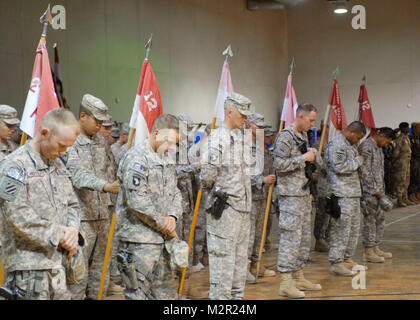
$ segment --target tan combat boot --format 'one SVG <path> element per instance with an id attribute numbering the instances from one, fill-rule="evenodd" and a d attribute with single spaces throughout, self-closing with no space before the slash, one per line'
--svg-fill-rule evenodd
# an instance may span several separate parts
<path id="1" fill-rule="evenodd" d="M 316 284 L 311 282 L 304 277 L 303 269 L 298 271 L 293 272 L 293 277 L 295 281 L 295 285 L 297 289 L 304 291 L 308 290 L 309 291 L 317 291 L 322 290 L 322 288 L 320 284 Z"/>
<path id="2" fill-rule="evenodd" d="M 403 199 L 404 202 L 409 206 L 415 205 L 418 203 L 415 203 L 409 200 L 407 194 L 404 194 Z"/>
<path id="3" fill-rule="evenodd" d="M 272 277 L 276 275 L 275 271 L 267 269 L 261 264 L 260 265 L 260 269 L 258 275 L 259 279 L 261 277 Z M 250 272 L 255 278 L 257 271 L 257 262 L 251 262 L 250 271 Z"/>
<path id="4" fill-rule="evenodd" d="M 305 293 L 296 288 L 294 282 L 292 278 L 292 272 L 283 272 L 285 273 L 281 273 L 281 278 L 280 285 L 278 293 L 279 295 L 284 297 L 288 297 L 292 299 L 300 299 L 305 297 Z"/>
<path id="5" fill-rule="evenodd" d="M 117 295 L 119 294 L 123 294 L 125 288 L 117 284 L 112 281 L 110 281 L 107 290 L 107 296 Z"/>
<path id="6" fill-rule="evenodd" d="M 320 252 L 328 252 L 329 250 L 329 246 L 325 239 L 317 239 L 316 242 L 315 247 L 315 251 Z"/>
<path id="7" fill-rule="evenodd" d="M 382 263 L 385 261 L 384 258 L 376 254 L 374 247 L 365 247 L 365 250 L 363 256 L 363 261 L 375 263 Z"/>
<path id="8" fill-rule="evenodd" d="M 374 250 L 377 255 L 386 259 L 391 259 L 392 257 L 392 253 L 388 252 L 385 252 L 380 249 L 379 246 L 375 246 L 374 249 Z"/>
<path id="9" fill-rule="evenodd" d="M 343 262 L 338 262 L 340 263 L 332 263 L 330 268 L 330 272 L 336 275 L 343 276 L 354 276 L 356 273 L 353 271 L 346 268 Z"/>
<path id="10" fill-rule="evenodd" d="M 416 204 L 419 204 L 420 202 L 417 198 L 414 193 L 413 193 L 409 195 L 408 199 L 412 202 Z"/>
<path id="11" fill-rule="evenodd" d="M 360 265 L 350 258 L 345 258 L 347 259 L 344 259 L 343 263 L 346 268 L 350 270 L 353 270 L 354 267 L 358 267 L 358 268 L 362 267 L 366 270 L 368 270 L 368 267 L 364 265 Z"/>
<path id="12" fill-rule="evenodd" d="M 404 201 L 402 197 L 398 197 L 397 203 L 397 207 L 407 207 L 407 205 Z"/>

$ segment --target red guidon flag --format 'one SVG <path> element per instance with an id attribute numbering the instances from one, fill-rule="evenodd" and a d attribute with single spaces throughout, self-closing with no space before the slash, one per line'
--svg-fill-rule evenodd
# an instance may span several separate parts
<path id="1" fill-rule="evenodd" d="M 360 88 L 360 92 L 358 100 L 359 104 L 358 116 L 356 120 L 360 121 L 366 126 L 367 130 L 367 136 L 368 136 L 375 133 L 376 128 L 374 119 L 371 106 L 368 95 L 367 90 L 365 85 L 363 84 Z"/>
<path id="2" fill-rule="evenodd" d="M 28 93 L 20 126 L 20 129 L 32 138 L 36 135 L 41 121 L 43 117 L 47 112 L 60 106 L 55 93 L 47 49 L 44 41 L 41 39 L 38 46 L 36 54 L 30 87 Z"/>
<path id="3" fill-rule="evenodd" d="M 291 73 L 288 77 L 287 87 L 286 90 L 284 102 L 281 117 L 281 121 L 284 121 L 284 128 L 287 128 L 294 120 L 296 116 L 296 112 L 298 107 L 298 104 L 296 96 L 295 91 L 292 84 L 292 76 Z"/>
<path id="4" fill-rule="evenodd" d="M 155 76 L 151 65 L 148 61 L 144 61 L 143 63 L 140 80 L 130 122 L 130 128 L 136 129 L 134 144 L 138 144 L 150 135 L 154 122 L 163 112 L 161 97 L 159 86 Z"/>
<path id="5" fill-rule="evenodd" d="M 331 113 L 329 125 L 329 133 L 328 140 L 331 141 L 336 135 L 347 127 L 347 123 L 345 114 L 341 99 L 337 81 L 338 80 L 334 79 L 333 88 L 332 86 L 332 91 L 329 102 L 329 109 L 331 109 Z"/>

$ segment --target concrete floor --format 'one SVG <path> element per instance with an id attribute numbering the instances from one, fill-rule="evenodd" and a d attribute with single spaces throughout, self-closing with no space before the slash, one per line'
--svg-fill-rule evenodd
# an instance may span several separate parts
<path id="1" fill-rule="evenodd" d="M 355 299 L 359 300 L 378 299 L 391 299 L 414 300 L 420 299 L 420 205 L 396 209 L 386 214 L 386 223 L 385 234 L 382 249 L 393 253 L 393 258 L 382 264 L 367 263 L 368 269 L 366 273 L 366 289 L 353 290 L 351 277 L 340 277 L 330 274 L 327 253 L 312 252 L 312 261 L 305 269 L 305 274 L 308 279 L 316 281 L 322 285 L 323 290 L 316 292 L 306 292 L 306 299 L 315 300 L 344 300 Z M 260 300 L 285 299 L 277 295 L 280 276 L 276 271 L 276 276 L 269 278 L 260 278 L 257 284 L 246 284 L 245 299 Z M 183 296 L 189 299 L 208 299 L 208 267 L 201 272 L 195 273 L 185 281 Z M 276 224 L 273 220 L 273 227 L 270 237 L 273 247 L 263 255 L 263 264 L 270 269 L 276 270 L 275 266 L 277 257 L 277 235 Z M 362 245 L 360 239 L 354 261 L 362 263 Z M 120 300 L 124 296 L 112 296 L 105 299 Z M 174 281 L 174 286 L 178 288 L 178 283 Z"/>

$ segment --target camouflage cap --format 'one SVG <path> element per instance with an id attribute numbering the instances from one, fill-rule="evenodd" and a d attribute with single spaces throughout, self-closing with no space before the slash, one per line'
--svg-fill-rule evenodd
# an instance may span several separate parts
<path id="1" fill-rule="evenodd" d="M 264 122 L 264 116 L 260 114 L 256 113 L 253 113 L 247 117 L 248 121 L 249 122 L 254 124 L 259 127 L 263 128 L 267 128 L 271 127 L 271 126 Z"/>
<path id="2" fill-rule="evenodd" d="M 264 136 L 269 137 L 273 136 L 274 134 L 275 133 L 271 130 L 269 129 L 271 128 L 264 128 Z"/>
<path id="3" fill-rule="evenodd" d="M 248 116 L 252 113 L 251 110 L 251 104 L 252 102 L 246 97 L 240 94 L 232 92 L 232 93 L 228 95 L 225 101 L 224 105 L 226 106 L 228 105 L 234 107 L 243 115 Z"/>
<path id="4" fill-rule="evenodd" d="M 128 134 L 130 130 L 129 124 L 127 123 L 123 123 L 122 127 L 121 128 L 121 134 L 124 133 Z"/>
<path id="5" fill-rule="evenodd" d="M 89 94 L 85 94 L 82 99 L 81 105 L 92 113 L 95 118 L 100 121 L 106 121 L 109 119 L 107 118 L 108 112 L 108 107 L 104 104 L 102 100 Z"/>
<path id="6" fill-rule="evenodd" d="M 172 238 L 172 239 L 165 241 L 165 247 L 168 252 L 170 255 L 170 259 L 171 269 L 173 270 L 177 270 L 181 271 L 188 266 L 188 254 L 189 248 L 187 243 L 176 238 Z"/>
<path id="7" fill-rule="evenodd" d="M 115 138 L 119 138 L 120 136 L 120 129 L 117 127 L 112 127 L 111 130 L 111 134 L 110 132 L 111 137 Z"/>
<path id="8" fill-rule="evenodd" d="M 107 120 L 105 120 L 102 124 L 102 126 L 107 127 L 113 126 L 114 122 L 112 120 L 112 116 L 108 114 L 107 115 Z"/>
<path id="9" fill-rule="evenodd" d="M 16 125 L 20 123 L 20 121 L 17 117 L 18 114 L 16 109 L 10 106 L 6 105 L 0 105 L 0 120 L 4 121 L 7 124 L 12 125 Z"/>

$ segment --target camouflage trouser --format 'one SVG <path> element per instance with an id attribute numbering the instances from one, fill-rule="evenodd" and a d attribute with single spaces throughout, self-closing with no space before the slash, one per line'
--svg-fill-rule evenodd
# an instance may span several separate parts
<path id="1" fill-rule="evenodd" d="M 326 211 L 326 198 L 324 197 L 319 197 L 316 202 L 316 210 L 314 228 L 314 235 L 317 240 L 321 239 L 325 239 L 328 238 L 328 229 L 330 220 L 330 216 Z"/>
<path id="2" fill-rule="evenodd" d="M 258 260 L 259 250 L 260 248 L 263 230 L 264 225 L 265 213 L 265 206 L 266 202 L 263 198 L 262 200 L 253 200 L 252 203 L 250 218 L 251 227 L 250 236 L 248 247 L 248 256 L 252 262 L 257 262 Z"/>
<path id="3" fill-rule="evenodd" d="M 248 259 L 247 252 L 250 230 L 250 221 L 249 212 L 240 212 L 235 210 L 229 206 L 223 213 L 221 219 L 215 220 L 210 214 L 207 218 L 207 243 L 209 258 L 210 284 L 210 291 L 209 295 L 211 300 L 236 300 L 243 299 L 246 280 Z"/>
<path id="4" fill-rule="evenodd" d="M 288 272 L 300 270 L 304 268 L 310 256 L 311 240 L 311 215 L 312 207 L 309 195 L 302 197 L 296 197 L 278 196 L 279 208 L 279 242 L 277 268 L 280 272 Z"/>
<path id="5" fill-rule="evenodd" d="M 135 268 L 139 287 L 137 290 L 127 289 L 130 287 L 130 283 L 125 283 L 126 289 L 124 290 L 125 300 L 173 300 L 175 297 L 175 290 L 172 285 L 172 275 L 170 267 L 170 256 L 163 244 L 146 244 L 132 243 L 120 241 L 119 250 L 127 251 L 131 254 Z"/>
<path id="6" fill-rule="evenodd" d="M 193 253 L 193 265 L 195 265 L 202 261 L 202 260 L 206 245 L 206 223 L 207 213 L 204 208 L 205 203 L 202 198 L 201 202 L 202 204 L 199 209 L 197 219 L 194 238 Z"/>
<path id="7" fill-rule="evenodd" d="M 361 217 L 360 210 L 360 198 L 339 198 L 338 201 L 341 211 L 341 215 L 339 219 L 331 218 L 330 221 L 331 226 L 330 233 L 330 247 L 328 261 L 336 263 L 341 262 L 345 259 L 350 258 L 354 255 L 357 245 L 360 227 L 360 221 Z"/>
<path id="8" fill-rule="evenodd" d="M 375 246 L 380 245 L 383 238 L 385 223 L 385 217 L 384 212 L 379 205 L 379 200 L 375 197 L 370 197 L 364 201 L 366 207 L 362 209 L 363 218 L 362 229 L 362 240 L 364 247 L 371 247 Z"/>
<path id="9" fill-rule="evenodd" d="M 9 272 L 4 285 L 13 290 L 17 289 L 23 294 L 23 299 L 34 300 L 71 300 L 71 294 L 66 283 L 66 276 L 64 268 L 62 267 L 54 269 L 46 270 L 16 271 Z"/>
<path id="10" fill-rule="evenodd" d="M 398 198 L 403 197 L 407 192 L 410 182 L 410 161 L 405 160 L 407 161 L 398 161 L 393 167 L 392 177 L 393 187 L 393 195 Z"/>
<path id="11" fill-rule="evenodd" d="M 108 220 L 81 221 L 81 230 L 85 239 L 85 243 L 83 251 L 84 254 L 85 264 L 88 268 L 84 278 L 79 284 L 74 284 L 70 286 L 73 300 L 82 300 L 86 297 L 89 299 L 97 299 L 98 296 L 104 261 L 110 226 L 110 221 Z M 109 276 L 109 262 L 108 260 L 107 273 L 104 288 L 108 288 Z"/>
<path id="12" fill-rule="evenodd" d="M 176 234 L 177 232 L 179 238 L 184 241 L 189 242 L 189 239 L 192 222 L 193 214 L 189 211 L 187 212 L 183 212 L 181 218 L 177 221 L 176 226 Z M 189 255 L 189 267 L 187 268 L 190 268 L 192 264 L 192 255 Z M 194 241 L 193 241 L 192 246 L 193 248 L 194 242 Z"/>
<path id="13" fill-rule="evenodd" d="M 409 194 L 416 193 L 420 192 L 420 158 L 413 158 L 411 161 L 411 168 L 410 179 Z"/>

